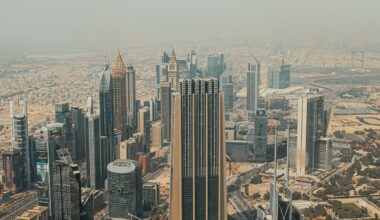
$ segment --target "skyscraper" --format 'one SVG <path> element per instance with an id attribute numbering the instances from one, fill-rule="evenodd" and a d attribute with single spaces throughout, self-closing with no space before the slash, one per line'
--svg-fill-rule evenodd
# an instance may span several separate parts
<path id="1" fill-rule="evenodd" d="M 149 108 L 145 107 L 146 108 L 141 108 L 138 113 L 138 132 L 144 134 L 144 145 L 145 147 L 144 152 L 149 152 L 151 139 L 151 125 L 152 123 L 150 119 L 150 112 Z"/>
<path id="2" fill-rule="evenodd" d="M 30 185 L 31 181 L 30 158 L 31 153 L 29 146 L 28 126 L 27 107 L 27 100 L 19 100 L 17 101 L 11 101 L 10 105 L 11 119 L 12 144 L 16 148 L 20 150 L 20 166 L 21 176 L 18 178 L 22 179 L 22 188 L 27 189 Z M 22 107 L 21 111 L 17 108 L 21 105 Z"/>
<path id="3" fill-rule="evenodd" d="M 62 102 L 64 103 L 59 103 L 55 105 L 55 112 L 56 122 L 64 124 L 63 131 L 65 142 L 65 144 L 69 151 L 71 156 L 75 161 L 76 159 L 76 154 L 77 156 L 76 148 L 75 143 L 76 145 L 75 137 L 72 120 L 72 116 L 70 111 L 70 107 L 68 102 Z"/>
<path id="4" fill-rule="evenodd" d="M 259 93 L 260 73 L 260 65 L 257 59 L 255 59 L 253 63 L 248 63 L 247 82 L 247 111 L 251 113 L 255 113 L 258 107 L 259 103 Z"/>
<path id="5" fill-rule="evenodd" d="M 15 193 L 21 191 L 23 186 L 22 166 L 21 163 L 22 163 L 21 156 L 21 150 L 18 148 L 0 148 L 0 169 L 4 171 L 4 176 L 2 180 L 2 186 L 4 190 L 10 192 Z"/>
<path id="6" fill-rule="evenodd" d="M 106 153 L 106 149 L 102 148 L 101 144 L 100 129 L 100 117 L 92 112 L 87 112 L 85 119 L 85 125 L 86 161 L 87 180 L 88 186 L 97 189 L 104 187 L 104 182 L 106 178 L 106 170 L 107 162 Z"/>
<path id="7" fill-rule="evenodd" d="M 152 123 L 152 146 L 159 147 L 160 149 L 163 145 L 163 136 L 162 138 L 163 130 L 163 126 L 161 122 L 159 121 Z"/>
<path id="8" fill-rule="evenodd" d="M 280 89 L 288 88 L 290 84 L 290 65 L 285 65 L 283 61 L 279 71 L 274 67 L 270 68 L 268 72 L 268 86 L 269 88 Z"/>
<path id="9" fill-rule="evenodd" d="M 138 151 L 137 146 L 138 148 L 135 138 L 132 137 L 120 143 L 120 159 L 126 159 L 135 160 L 137 159 L 137 155 L 136 157 Z"/>
<path id="10" fill-rule="evenodd" d="M 226 154 L 225 150 L 224 111 L 224 99 L 222 94 L 220 94 L 218 80 L 214 79 L 204 79 L 196 78 L 191 80 L 180 80 L 177 89 L 177 93 L 173 94 L 172 129 L 171 176 L 170 205 L 170 219 L 179 219 L 183 220 L 196 219 L 223 220 L 227 218 L 226 209 L 227 204 L 225 178 L 225 160 Z"/>
<path id="11" fill-rule="evenodd" d="M 120 53 L 118 52 L 115 62 L 112 68 L 112 77 L 113 87 L 112 85 L 113 93 L 113 97 L 114 119 L 114 128 L 120 130 L 122 133 L 122 139 L 128 139 L 127 123 L 127 119 L 126 88 L 126 69 Z"/>
<path id="12" fill-rule="evenodd" d="M 128 121 L 129 129 L 132 129 L 134 132 L 137 128 L 137 119 L 136 98 L 136 75 L 134 67 L 130 64 L 127 68 L 126 83 L 126 89 L 127 95 L 126 93 L 126 98 L 128 117 Z"/>
<path id="13" fill-rule="evenodd" d="M 224 71 L 226 69 L 226 65 L 224 61 L 224 54 L 212 54 L 208 56 L 207 63 L 207 76 L 217 78 L 219 81 L 220 76 Z"/>
<path id="14" fill-rule="evenodd" d="M 75 158 L 77 162 L 82 162 L 86 159 L 85 158 L 84 129 L 84 117 L 85 115 L 82 109 L 78 107 L 72 106 L 70 110 L 71 116 L 72 127 L 74 136 L 76 157 Z"/>
<path id="15" fill-rule="evenodd" d="M 234 90 L 233 92 L 234 87 L 231 74 L 229 70 L 225 70 L 220 77 L 220 84 L 221 90 L 224 94 L 224 99 L 225 97 L 224 104 L 224 110 L 226 114 L 229 113 L 233 112 L 234 102 Z"/>
<path id="16" fill-rule="evenodd" d="M 134 160 L 124 160 L 118 159 L 111 163 L 107 166 L 108 174 L 107 173 L 108 179 L 109 207 L 109 217 L 114 218 L 130 219 L 129 214 L 140 216 L 142 211 L 142 177 L 141 170 L 140 166 L 138 162 Z"/>
<path id="17" fill-rule="evenodd" d="M 170 142 L 171 134 L 171 97 L 172 99 L 171 94 L 172 94 L 171 90 L 171 86 L 169 82 L 162 82 L 161 85 L 161 120 L 163 127 L 163 137 L 166 141 Z"/>
<path id="18" fill-rule="evenodd" d="M 74 164 L 70 156 L 69 152 L 67 148 L 63 148 L 56 151 L 56 159 L 53 164 L 49 172 L 52 177 L 52 181 L 50 190 L 52 193 L 52 197 L 51 206 L 48 208 L 51 209 L 53 214 L 52 219 L 64 220 L 68 219 L 69 220 L 79 219 L 81 199 L 80 196 L 81 191 L 80 178 L 80 174 L 78 169 L 78 165 Z"/>
<path id="19" fill-rule="evenodd" d="M 268 128 L 268 117 L 265 109 L 259 109 L 253 117 L 254 117 L 255 128 L 254 143 L 254 156 L 255 161 L 266 161 L 267 146 Z"/>
<path id="20" fill-rule="evenodd" d="M 188 68 L 189 78 L 194 78 L 196 76 L 197 72 L 197 58 L 196 54 L 194 50 L 190 50 L 192 51 L 188 54 L 187 65 L 188 63 Z"/>
<path id="21" fill-rule="evenodd" d="M 310 94 L 302 97 L 298 100 L 298 115 L 297 138 L 297 155 L 296 166 L 298 175 L 303 175 L 307 172 L 311 171 L 311 172 L 318 168 L 318 163 L 320 143 L 319 139 L 323 137 L 324 125 L 324 96 L 316 94 Z"/>
<path id="22" fill-rule="evenodd" d="M 172 54 L 171 54 L 168 66 L 168 80 L 171 84 L 171 88 L 175 89 L 176 87 L 179 75 L 178 70 L 177 62 L 175 53 L 173 48 Z"/>
<path id="23" fill-rule="evenodd" d="M 102 157 L 106 165 L 115 159 L 116 157 L 114 141 L 114 120 L 113 97 L 113 83 L 112 76 L 109 70 L 109 66 L 106 65 L 100 77 L 99 93 L 99 97 L 100 125 L 101 147 L 103 153 Z M 104 172 L 104 176 L 106 176 L 106 167 L 103 167 Z"/>

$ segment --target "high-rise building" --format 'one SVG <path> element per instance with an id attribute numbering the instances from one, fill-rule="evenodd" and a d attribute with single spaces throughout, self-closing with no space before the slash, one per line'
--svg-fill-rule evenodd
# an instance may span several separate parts
<path id="1" fill-rule="evenodd" d="M 160 196 L 160 192 L 159 190 L 160 188 L 158 183 L 152 182 L 144 182 L 142 191 L 143 189 L 142 201 L 143 209 L 147 211 L 150 211 L 152 207 L 158 205 L 159 203 Z"/>
<path id="2" fill-rule="evenodd" d="M 58 159 L 57 155 L 57 151 L 65 148 L 64 129 L 64 123 L 51 123 L 42 127 L 41 132 L 39 147 L 37 149 L 37 153 L 39 154 L 37 162 L 37 175 L 41 180 L 39 179 L 38 185 L 39 195 L 39 205 L 49 206 L 49 216 L 53 217 L 53 210 L 50 208 L 52 207 L 53 195 L 52 188 L 53 190 L 53 176 L 52 171 L 55 165 L 55 161 Z M 43 149 L 45 146 L 46 155 Z"/>
<path id="3" fill-rule="evenodd" d="M 290 85 L 290 65 L 285 65 L 283 61 L 279 71 L 274 67 L 270 68 L 268 71 L 268 86 L 269 88 L 280 89 L 288 88 Z"/>
<path id="4" fill-rule="evenodd" d="M 127 99 L 126 104 L 127 102 L 128 122 L 129 128 L 127 129 L 132 129 L 134 132 L 137 128 L 137 118 L 136 97 L 136 73 L 134 68 L 131 64 L 127 67 L 127 71 L 126 80 L 127 80 L 126 85 L 126 93 L 127 91 L 126 97 Z"/>
<path id="5" fill-rule="evenodd" d="M 266 161 L 267 157 L 266 158 L 267 148 L 268 128 L 268 117 L 265 109 L 259 109 L 253 117 L 254 117 L 255 128 L 254 141 L 254 160 L 262 162 L 262 161 Z"/>
<path id="6" fill-rule="evenodd" d="M 137 152 L 138 152 L 136 139 L 132 137 L 127 140 L 121 142 L 120 145 L 120 159 L 124 159 L 137 160 Z"/>
<path id="7" fill-rule="evenodd" d="M 298 175 L 303 175 L 307 172 L 312 172 L 318 168 L 319 161 L 318 160 L 319 158 L 320 138 L 323 137 L 324 125 L 324 96 L 316 94 L 309 94 L 298 99 L 298 115 L 297 138 L 297 154 L 296 167 Z"/>
<path id="8" fill-rule="evenodd" d="M 330 138 L 326 138 L 324 137 L 319 139 L 319 149 L 318 154 L 314 157 L 316 157 L 316 161 L 318 161 L 317 168 L 321 170 L 330 171 L 332 168 L 332 141 Z"/>
<path id="9" fill-rule="evenodd" d="M 138 160 L 141 167 L 142 173 L 144 175 L 146 175 L 150 170 L 150 161 L 151 157 L 149 153 L 139 152 L 137 154 L 137 160 Z"/>
<path id="10" fill-rule="evenodd" d="M 112 76 L 109 70 L 109 66 L 106 64 L 105 68 L 101 74 L 100 78 L 99 93 L 99 99 L 100 121 L 100 128 L 101 144 L 101 148 L 103 153 L 102 157 L 104 157 L 105 165 L 109 163 L 115 159 L 116 155 L 114 141 L 114 120 L 113 97 L 113 81 Z M 104 174 L 106 177 L 106 167 L 103 167 Z"/>
<path id="11" fill-rule="evenodd" d="M 255 113 L 258 107 L 259 103 L 259 94 L 260 74 L 260 65 L 257 59 L 255 59 L 253 63 L 248 63 L 247 82 L 247 111 L 251 113 Z"/>
<path id="12" fill-rule="evenodd" d="M 27 105 L 27 101 L 23 100 L 16 101 L 11 101 L 10 106 L 11 118 L 12 146 L 20 150 L 20 167 L 21 175 L 20 177 L 22 181 L 22 188 L 26 189 L 30 187 L 31 181 L 31 177 L 30 160 L 31 154 L 29 144 L 28 128 Z M 21 112 L 19 108 L 21 104 Z"/>
<path id="13" fill-rule="evenodd" d="M 163 126 L 161 122 L 159 121 L 158 121 L 152 124 L 152 146 L 159 147 L 160 149 L 163 145 Z"/>
<path id="14" fill-rule="evenodd" d="M 151 133 L 151 123 L 152 123 L 150 119 L 150 112 L 149 108 L 145 107 L 146 108 L 141 108 L 138 113 L 138 132 L 144 134 L 144 144 L 145 148 L 143 152 L 148 152 L 150 151 Z"/>
<path id="15" fill-rule="evenodd" d="M 188 54 L 187 62 L 188 68 L 189 78 L 193 78 L 196 77 L 197 71 L 197 58 L 196 54 L 194 50 L 190 50 L 192 51 Z"/>
<path id="16" fill-rule="evenodd" d="M 173 48 L 172 54 L 171 54 L 168 66 L 168 81 L 170 82 L 171 88 L 176 89 L 177 84 L 179 76 L 177 75 L 179 75 L 177 63 L 176 56 Z"/>
<path id="17" fill-rule="evenodd" d="M 151 98 L 149 101 L 150 118 L 150 121 L 155 121 L 159 119 L 160 115 L 160 106 L 161 108 L 160 101 L 156 98 Z"/>
<path id="18" fill-rule="evenodd" d="M 140 166 L 138 162 L 133 160 L 124 160 L 118 159 L 111 163 L 107 166 L 108 174 L 107 173 L 108 181 L 109 205 L 109 217 L 113 218 L 132 219 L 130 214 L 137 216 L 141 216 L 142 210 L 142 179 L 141 170 Z"/>
<path id="19" fill-rule="evenodd" d="M 112 77 L 113 87 L 112 85 L 113 93 L 113 98 L 114 120 L 114 128 L 120 130 L 122 133 L 122 139 L 127 139 L 128 137 L 127 119 L 126 86 L 126 69 L 120 53 L 118 52 L 115 62 L 112 68 Z"/>
<path id="20" fill-rule="evenodd" d="M 144 152 L 145 147 L 144 146 L 144 134 L 142 133 L 135 133 L 134 135 L 133 133 L 133 138 L 135 139 L 137 147 L 137 152 Z"/>
<path id="21" fill-rule="evenodd" d="M 224 61 L 224 54 L 212 54 L 208 56 L 207 63 L 207 76 L 216 78 L 219 80 L 221 74 L 225 71 L 226 67 L 226 63 Z"/>
<path id="22" fill-rule="evenodd" d="M 166 141 L 170 142 L 171 132 L 171 97 L 172 93 L 171 90 L 171 86 L 169 82 L 162 82 L 160 86 L 161 88 L 161 116 L 161 120 L 163 127 L 163 137 Z"/>
<path id="23" fill-rule="evenodd" d="M 56 159 L 53 163 L 52 169 L 49 172 L 52 177 L 52 181 L 50 189 L 52 193 L 52 197 L 51 206 L 48 207 L 52 212 L 51 218 L 54 219 L 64 220 L 68 219 L 70 220 L 79 219 L 80 214 L 81 196 L 80 173 L 78 169 L 78 165 L 74 164 L 70 156 L 69 152 L 67 148 L 63 148 L 56 151 Z"/>
<path id="24" fill-rule="evenodd" d="M 85 159 L 85 149 L 84 134 L 85 136 L 84 129 L 84 118 L 85 114 L 81 108 L 72 106 L 70 110 L 71 114 L 74 137 L 75 143 L 75 148 L 76 156 L 75 158 L 77 162 L 83 162 Z"/>
<path id="25" fill-rule="evenodd" d="M 85 119 L 85 125 L 86 161 L 87 180 L 88 186 L 97 189 L 104 188 L 104 182 L 106 178 L 106 174 L 107 158 L 105 157 L 107 152 L 103 152 L 107 149 L 102 148 L 101 144 L 100 129 L 100 117 L 92 112 L 87 112 Z"/>
<path id="26" fill-rule="evenodd" d="M 22 167 L 21 162 L 22 164 L 21 155 L 21 150 L 18 148 L 0 148 L 0 170 L 4 170 L 4 179 L 0 182 L 2 182 L 2 186 L 4 190 L 10 192 L 15 193 L 21 191 L 23 187 L 23 178 Z M 0 190 L 2 190 L 1 187 Z"/>
<path id="27" fill-rule="evenodd" d="M 233 112 L 234 102 L 234 90 L 233 92 L 234 87 L 232 79 L 232 75 L 231 75 L 229 70 L 225 70 L 220 77 L 220 88 L 221 90 L 224 94 L 224 110 L 226 114 Z"/>
<path id="28" fill-rule="evenodd" d="M 77 156 L 76 148 L 75 144 L 76 144 L 73 126 L 72 120 L 72 116 L 70 111 L 70 107 L 68 102 L 63 102 L 65 103 L 59 103 L 55 105 L 55 110 L 56 122 L 64 124 L 63 131 L 65 141 L 65 145 L 68 149 L 73 159 L 76 160 L 76 154 Z"/>
<path id="29" fill-rule="evenodd" d="M 177 93 L 173 94 L 172 129 L 171 176 L 170 205 L 170 219 L 180 219 L 184 220 L 193 219 L 216 219 L 223 220 L 227 219 L 226 208 L 227 204 L 225 178 L 225 160 L 226 156 L 225 147 L 224 114 L 224 99 L 222 94 L 220 94 L 218 80 L 212 78 L 207 79 L 196 78 L 191 80 L 180 80 L 177 89 Z"/>

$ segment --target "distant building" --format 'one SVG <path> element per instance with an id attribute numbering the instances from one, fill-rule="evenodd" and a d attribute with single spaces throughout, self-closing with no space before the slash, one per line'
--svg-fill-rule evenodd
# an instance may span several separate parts
<path id="1" fill-rule="evenodd" d="M 144 152 L 145 148 L 144 144 L 145 140 L 144 135 L 143 133 L 137 133 L 133 134 L 133 136 L 134 140 L 135 138 L 136 144 L 137 152 Z"/>
<path id="2" fill-rule="evenodd" d="M 107 166 L 108 174 L 108 183 L 109 205 L 109 217 L 112 218 L 123 218 L 121 219 L 129 218 L 129 213 L 140 217 L 142 213 L 142 179 L 141 170 L 140 166 L 138 162 L 133 160 L 122 160 L 118 159 L 111 163 Z"/>
<path id="3" fill-rule="evenodd" d="M 122 59 L 120 52 L 118 52 L 116 56 L 115 62 L 112 68 L 113 96 L 114 119 L 114 128 L 119 130 L 122 134 L 122 139 L 128 139 L 127 114 L 127 106 L 126 99 L 127 101 L 126 94 L 127 94 L 126 87 L 126 68 Z"/>
<path id="4" fill-rule="evenodd" d="M 151 157 L 149 153 L 139 152 L 137 154 L 137 159 L 139 162 L 141 166 L 142 174 L 145 175 L 150 172 L 150 161 Z"/>
<path id="5" fill-rule="evenodd" d="M 224 54 L 210 54 L 207 59 L 207 76 L 215 78 L 219 80 L 221 74 L 225 71 L 226 67 L 226 64 L 224 60 Z"/>
<path id="6" fill-rule="evenodd" d="M 255 129 L 254 148 L 254 160 L 257 161 L 266 161 L 267 157 L 267 149 L 268 129 L 268 117 L 266 113 L 266 110 L 262 109 L 259 109 L 254 116 Z"/>
<path id="7" fill-rule="evenodd" d="M 206 79 L 197 78 L 189 80 L 179 80 L 177 88 L 178 92 L 173 95 L 172 130 L 171 160 L 170 205 L 170 219 L 227 219 L 227 213 L 226 206 L 227 204 L 225 170 L 225 159 L 226 157 L 224 131 L 224 101 L 223 96 L 219 91 L 219 85 L 218 80 L 211 78 Z"/>
<path id="8" fill-rule="evenodd" d="M 224 108 L 225 114 L 227 114 L 233 112 L 234 104 L 234 85 L 232 80 L 232 76 L 229 71 L 230 70 L 227 70 L 223 72 L 223 73 L 220 77 L 220 89 L 224 94 L 225 101 L 224 104 Z"/>
<path id="9" fill-rule="evenodd" d="M 196 77 L 197 71 L 197 56 L 194 50 L 191 50 L 191 51 L 188 55 L 187 61 L 188 67 L 189 78 L 193 78 Z"/>
<path id="10" fill-rule="evenodd" d="M 163 132 L 164 132 L 162 123 L 160 121 L 156 121 L 158 122 L 153 123 L 152 128 L 152 146 L 153 146 L 161 148 L 163 145 Z"/>
<path id="11" fill-rule="evenodd" d="M 63 128 L 63 133 L 65 142 L 65 146 L 69 151 L 72 156 L 73 160 L 76 160 L 77 153 L 76 150 L 77 149 L 75 145 L 76 144 L 74 131 L 70 109 L 69 103 L 67 102 L 63 102 L 65 103 L 59 103 L 55 105 L 55 112 L 56 120 L 54 120 L 58 123 L 63 123 L 64 127 Z"/>
<path id="12" fill-rule="evenodd" d="M 316 156 L 318 163 L 318 169 L 329 171 L 332 169 L 332 140 L 329 138 L 320 138 L 319 151 L 318 151 Z"/>
<path id="13" fill-rule="evenodd" d="M 160 117 L 160 109 L 161 105 L 160 104 L 160 100 L 159 100 L 156 98 L 151 98 L 149 101 L 150 122 L 151 120 L 152 122 L 158 120 Z"/>
<path id="14" fill-rule="evenodd" d="M 289 99 L 288 99 L 284 96 L 280 96 L 277 94 L 272 94 L 266 97 L 266 109 L 269 111 L 277 110 L 284 111 L 289 111 Z"/>
<path id="15" fill-rule="evenodd" d="M 150 112 L 149 108 L 145 107 L 146 108 L 141 108 L 138 113 L 138 132 L 144 134 L 144 144 L 145 148 L 143 152 L 148 152 L 150 151 L 151 133 L 151 123 L 152 123 L 150 119 Z"/>
<path id="16" fill-rule="evenodd" d="M 171 90 L 171 86 L 169 82 L 163 82 L 160 84 L 161 90 L 161 116 L 161 120 L 163 127 L 163 137 L 166 141 L 170 142 L 171 130 L 171 97 L 172 93 Z"/>
<path id="17" fill-rule="evenodd" d="M 30 163 L 32 152 L 30 152 L 28 130 L 27 101 L 23 100 L 16 101 L 11 101 L 10 105 L 11 119 L 12 146 L 20 150 L 20 163 L 19 163 L 21 175 L 19 177 L 22 181 L 21 187 L 24 189 L 28 189 L 31 183 L 31 172 Z M 21 105 L 22 108 L 20 112 L 18 108 Z"/>
<path id="18" fill-rule="evenodd" d="M 120 159 L 124 159 L 137 160 L 138 145 L 137 144 L 136 139 L 132 137 L 125 141 L 122 141 L 120 144 Z"/>
<path id="19" fill-rule="evenodd" d="M 171 54 L 168 66 L 168 83 L 169 81 L 172 89 L 176 89 L 177 83 L 179 76 L 177 75 L 179 75 L 177 63 L 176 56 L 174 50 L 173 48 L 172 54 Z"/>
<path id="20" fill-rule="evenodd" d="M 126 98 L 127 109 L 128 117 L 128 121 L 127 121 L 129 128 L 127 129 L 132 129 L 134 132 L 137 128 L 137 118 L 136 97 L 136 72 L 133 66 L 129 65 L 127 68 L 126 77 L 127 82 L 126 83 L 126 93 L 127 91 Z"/>
<path id="21" fill-rule="evenodd" d="M 319 150 L 321 142 L 318 140 L 323 137 L 324 125 L 324 97 L 325 96 L 321 95 L 310 94 L 302 97 L 298 100 L 298 115 L 297 138 L 297 155 L 296 166 L 298 175 L 303 175 L 307 172 L 312 172 L 318 168 L 319 160 Z"/>
<path id="22" fill-rule="evenodd" d="M 249 141 L 243 140 L 226 140 L 226 149 L 227 153 L 233 162 L 248 162 L 250 158 L 251 152 L 251 150 L 253 143 Z"/>
<path id="23" fill-rule="evenodd" d="M 152 182 L 145 182 L 143 185 L 143 192 L 142 201 L 143 209 L 147 211 L 150 211 L 153 206 L 157 206 L 159 204 L 160 194 L 160 188 L 158 183 Z"/>
<path id="24" fill-rule="evenodd" d="M 257 59 L 255 59 L 253 63 L 248 63 L 247 82 L 247 111 L 252 114 L 254 114 L 259 106 L 259 98 L 260 74 L 260 65 Z"/>
<path id="25" fill-rule="evenodd" d="M 279 71 L 273 67 L 269 69 L 268 74 L 268 86 L 269 88 L 280 89 L 288 88 L 290 85 L 290 65 L 285 65 L 284 62 L 281 66 Z"/>
<path id="26" fill-rule="evenodd" d="M 2 180 L 3 189 L 6 191 L 14 193 L 21 191 L 23 188 L 23 174 L 22 170 L 23 168 L 21 164 L 22 163 L 21 154 L 21 149 L 17 148 L 0 148 L 0 170 L 4 170 L 4 180 Z"/>

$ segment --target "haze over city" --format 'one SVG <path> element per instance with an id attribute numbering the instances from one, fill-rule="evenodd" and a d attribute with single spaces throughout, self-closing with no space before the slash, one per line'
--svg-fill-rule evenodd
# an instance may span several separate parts
<path id="1" fill-rule="evenodd" d="M 136 220 L 225 220 L 380 219 L 380 57 L 379 0 L 337 0 L 331 1 L 275 0 L 143 1 L 122 0 L 102 1 L 50 1 L 46 0 L 20 1 L 2 0 L 0 7 L 0 220 L 53 220 L 58 219 L 103 220 L 118 219 Z"/>

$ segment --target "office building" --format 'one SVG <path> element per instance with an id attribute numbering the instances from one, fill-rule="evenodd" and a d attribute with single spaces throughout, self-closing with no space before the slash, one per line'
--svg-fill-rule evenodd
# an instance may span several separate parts
<path id="1" fill-rule="evenodd" d="M 151 157 L 149 153 L 139 152 L 137 154 L 137 159 L 140 164 L 142 172 L 142 175 L 145 175 L 150 172 L 150 161 Z"/>
<path id="2" fill-rule="evenodd" d="M 81 202 L 80 200 L 81 196 L 80 173 L 78 169 L 78 165 L 74 164 L 70 156 L 69 152 L 67 148 L 63 148 L 56 151 L 56 159 L 53 163 L 52 168 L 49 173 L 52 177 L 51 187 L 50 190 L 52 193 L 52 200 L 49 209 L 52 213 L 51 218 L 63 220 L 68 219 L 79 219 Z"/>
<path id="3" fill-rule="evenodd" d="M 108 161 L 106 157 L 107 151 L 108 150 L 101 145 L 100 128 L 101 130 L 100 121 L 100 117 L 93 112 L 87 112 L 85 119 L 85 137 L 86 159 L 87 183 L 88 187 L 91 187 L 95 189 L 99 189 L 104 187 L 104 182 L 106 178 L 106 167 Z M 107 140 L 103 140 L 102 139 L 103 143 Z"/>
<path id="4" fill-rule="evenodd" d="M 224 108 L 225 114 L 227 114 L 233 112 L 234 104 L 234 84 L 233 86 L 232 76 L 229 70 L 225 70 L 220 77 L 220 88 L 221 90 L 224 94 Z"/>
<path id="5" fill-rule="evenodd" d="M 145 142 L 144 134 L 142 133 L 137 133 L 133 134 L 133 136 L 134 140 L 135 138 L 136 144 L 137 152 L 144 152 L 145 148 L 144 142 Z"/>
<path id="6" fill-rule="evenodd" d="M 208 56 L 207 61 L 207 76 L 215 78 L 219 80 L 221 74 L 225 71 L 226 67 L 226 63 L 224 61 L 224 54 L 212 54 Z"/>
<path id="7" fill-rule="evenodd" d="M 118 159 L 111 163 L 107 166 L 108 174 L 107 173 L 108 179 L 109 207 L 109 217 L 114 218 L 131 219 L 129 215 L 130 214 L 137 216 L 141 216 L 142 210 L 142 179 L 141 170 L 140 166 L 138 162 L 133 160 L 124 160 Z"/>
<path id="8" fill-rule="evenodd" d="M 232 162 L 249 162 L 251 154 L 251 149 L 254 148 L 250 145 L 253 145 L 253 142 L 245 140 L 226 140 L 226 151 Z"/>
<path id="9" fill-rule="evenodd" d="M 122 132 L 122 139 L 128 139 L 127 114 L 127 105 L 126 100 L 127 102 L 126 93 L 127 95 L 126 86 L 126 69 L 120 53 L 120 52 L 117 53 L 115 62 L 112 68 L 112 77 L 113 87 L 112 85 L 113 93 L 113 98 L 114 120 L 114 128 Z"/>
<path id="10" fill-rule="evenodd" d="M 100 137 L 101 137 L 100 141 L 102 152 L 103 152 L 102 157 L 102 161 L 106 160 L 105 161 L 105 166 L 116 158 L 116 153 L 114 141 L 114 124 L 113 93 L 113 81 L 111 73 L 108 65 L 106 65 L 100 76 L 99 93 L 99 111 Z M 106 178 L 106 167 L 103 167 L 103 174 Z"/>
<path id="11" fill-rule="evenodd" d="M 248 63 L 247 82 L 247 110 L 250 114 L 255 113 L 258 107 L 259 103 L 259 94 L 260 74 L 260 65 L 257 59 L 253 59 L 255 60 L 251 63 Z"/>
<path id="12" fill-rule="evenodd" d="M 177 84 L 179 76 L 178 68 L 177 63 L 176 56 L 173 48 L 172 54 L 171 54 L 168 66 L 168 83 L 169 81 L 172 89 L 176 89 Z"/>
<path id="13" fill-rule="evenodd" d="M 152 123 L 152 146 L 154 146 L 160 148 L 163 146 L 163 132 L 164 132 L 162 123 L 159 121 Z"/>
<path id="14" fill-rule="evenodd" d="M 28 189 L 31 183 L 31 173 L 30 164 L 31 154 L 29 144 L 28 126 L 27 105 L 27 101 L 23 100 L 16 101 L 10 101 L 11 123 L 12 146 L 20 150 L 20 166 L 22 185 L 22 189 Z"/>
<path id="15" fill-rule="evenodd" d="M 267 95 L 266 100 L 266 109 L 269 111 L 276 111 L 274 110 L 283 111 L 289 111 L 289 98 L 288 100 L 285 96 L 281 96 L 275 93 L 273 94 Z"/>
<path id="16" fill-rule="evenodd" d="M 59 103 L 55 105 L 55 112 L 56 120 L 54 120 L 58 123 L 63 123 L 64 127 L 63 128 L 63 132 L 65 144 L 69 151 L 72 156 L 73 160 L 76 160 L 76 154 L 77 156 L 76 148 L 75 143 L 76 145 L 75 137 L 70 109 L 69 103 L 67 102 L 63 102 L 65 103 Z"/>
<path id="17" fill-rule="evenodd" d="M 309 94 L 305 96 L 298 99 L 298 115 L 297 138 L 297 154 L 296 167 L 298 175 L 303 175 L 306 173 L 312 172 L 318 168 L 319 161 L 319 153 L 320 143 L 319 139 L 323 136 L 324 126 L 324 96 L 316 94 Z"/>
<path id="18" fill-rule="evenodd" d="M 170 142 L 171 132 L 171 101 L 172 95 L 171 86 L 169 82 L 163 82 L 160 84 L 161 90 L 161 116 L 161 120 L 163 127 L 163 138 L 168 142 Z"/>
<path id="19" fill-rule="evenodd" d="M 137 156 L 138 148 L 137 143 L 135 139 L 135 138 L 132 137 L 127 140 L 121 142 L 120 145 L 120 159 L 124 159 L 137 160 Z"/>
<path id="20" fill-rule="evenodd" d="M 180 80 L 177 89 L 177 93 L 173 94 L 172 129 L 171 164 L 170 215 L 170 219 L 180 219 L 184 220 L 193 219 L 227 219 L 227 204 L 225 176 L 225 163 L 226 153 L 225 149 L 224 114 L 224 101 L 223 96 L 219 91 L 219 87 L 218 80 L 212 78 L 207 79 L 196 78 L 191 80 Z"/>
<path id="21" fill-rule="evenodd" d="M 160 190 L 159 184 L 154 182 L 145 182 L 143 185 L 142 189 L 143 193 L 142 198 L 142 203 L 144 211 L 151 211 L 151 209 L 159 204 L 160 197 L 160 193 L 159 188 Z"/>
<path id="22" fill-rule="evenodd" d="M 269 88 L 280 89 L 288 88 L 290 85 L 290 65 L 285 65 L 283 61 L 279 71 L 276 67 L 269 68 L 268 73 L 268 86 Z"/>
<path id="23" fill-rule="evenodd" d="M 136 72 L 133 66 L 129 65 L 127 68 L 126 81 L 126 92 L 127 92 L 126 96 L 127 100 L 126 101 L 127 107 L 128 119 L 127 123 L 129 127 L 127 128 L 133 131 L 137 130 L 137 118 L 136 97 Z"/>
<path id="24" fill-rule="evenodd" d="M 3 190 L 6 191 L 14 193 L 19 192 L 23 189 L 23 168 L 21 164 L 23 161 L 20 159 L 22 158 L 21 153 L 21 149 L 17 148 L 0 148 L 0 170 L 4 170 L 4 174 L 2 184 Z M 1 192 L 1 187 L 0 190 Z"/>
<path id="25" fill-rule="evenodd" d="M 148 152 L 150 151 L 151 133 L 151 123 L 152 123 L 150 119 L 150 112 L 149 108 L 145 107 L 146 108 L 141 108 L 138 113 L 138 132 L 144 134 L 144 151 L 142 152 Z"/>
<path id="26" fill-rule="evenodd" d="M 197 56 L 194 50 L 190 50 L 192 51 L 188 54 L 187 63 L 188 67 L 188 71 L 189 77 L 190 79 L 196 77 L 198 69 L 197 71 Z"/>
<path id="27" fill-rule="evenodd" d="M 317 168 L 318 169 L 326 171 L 330 171 L 332 168 L 332 140 L 329 138 L 323 137 L 319 139 L 319 151 L 318 151 L 316 156 L 315 156 L 317 163 L 318 161 Z"/>
<path id="28" fill-rule="evenodd" d="M 265 109 L 259 109 L 253 117 L 254 117 L 255 128 L 254 141 L 254 160 L 260 162 L 266 161 L 267 157 L 266 155 L 267 151 L 267 147 L 268 129 L 268 117 Z"/>
<path id="29" fill-rule="evenodd" d="M 85 137 L 84 128 L 84 124 L 85 124 L 84 120 L 85 114 L 82 109 L 78 107 L 73 106 L 70 108 L 72 127 L 74 136 L 75 144 L 74 142 L 75 148 L 75 153 L 76 151 L 75 160 L 77 162 L 84 162 L 85 158 L 85 144 L 84 139 L 85 141 L 84 135 Z"/>
<path id="30" fill-rule="evenodd" d="M 160 101 L 156 98 L 151 98 L 149 101 L 149 107 L 148 105 L 150 112 L 149 110 L 150 114 L 150 121 L 153 121 L 151 122 L 158 120 L 160 117 L 160 106 L 161 108 Z"/>

